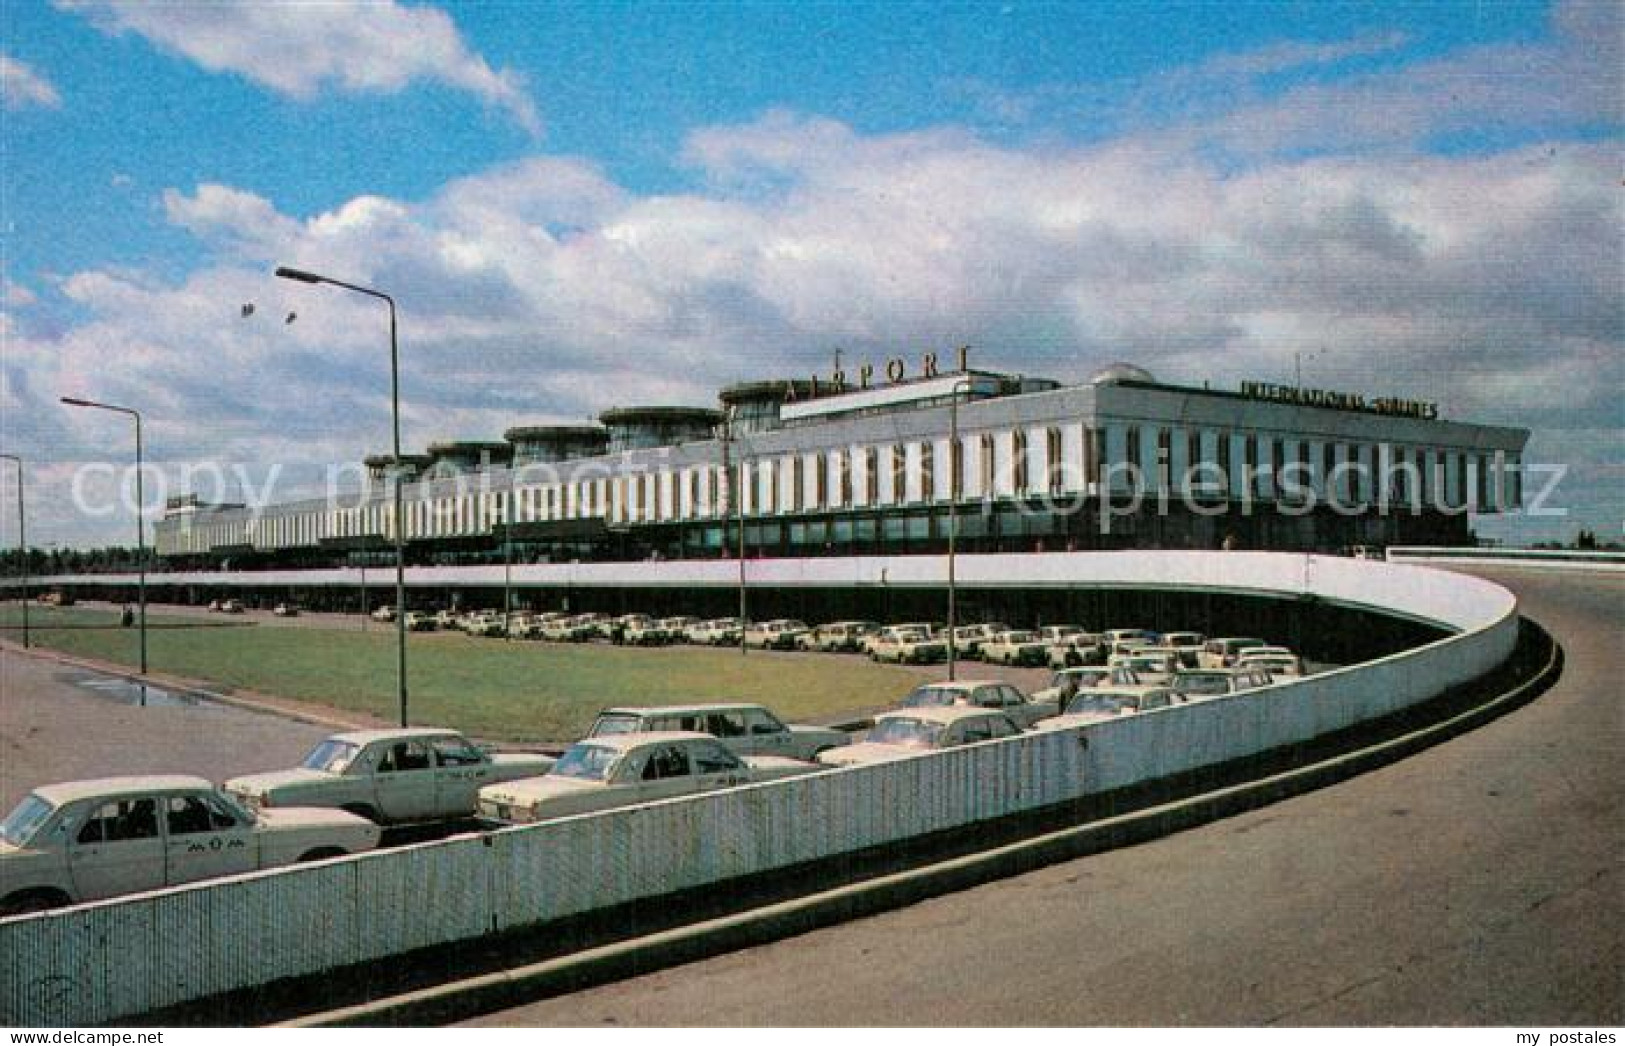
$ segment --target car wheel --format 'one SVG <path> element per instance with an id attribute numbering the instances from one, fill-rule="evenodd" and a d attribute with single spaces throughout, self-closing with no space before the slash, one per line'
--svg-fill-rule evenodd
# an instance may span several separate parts
<path id="1" fill-rule="evenodd" d="M 35 889 L 22 891 L 0 900 L 0 917 L 9 917 L 45 911 L 70 904 L 70 899 L 60 891 L 51 889 Z"/>
<path id="2" fill-rule="evenodd" d="M 307 863 L 339 857 L 346 856 L 348 852 L 339 847 L 318 847 L 307 852 L 298 858 L 298 863 Z"/>

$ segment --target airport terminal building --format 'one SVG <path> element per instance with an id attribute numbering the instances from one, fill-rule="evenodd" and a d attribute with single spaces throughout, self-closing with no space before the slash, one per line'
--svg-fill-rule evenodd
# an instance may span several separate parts
<path id="1" fill-rule="evenodd" d="M 400 461 L 408 563 L 430 565 L 710 558 L 759 558 L 942 553 L 951 539 L 966 553 L 1142 548 L 1319 550 L 1398 544 L 1469 544 L 1468 515 L 1512 510 L 1521 502 L 1521 458 L 1528 431 L 1441 419 L 1437 404 L 1253 382 L 1228 390 L 1163 383 L 1141 368 L 1113 363 L 1078 385 L 972 368 L 961 349 L 956 370 L 939 369 L 932 355 L 912 375 L 905 360 L 822 378 L 743 382 L 721 390 L 719 406 L 620 407 L 603 413 L 600 426 L 530 425 L 509 429 L 502 442 L 438 443 Z M 395 537 L 393 458 L 369 457 L 366 486 L 317 499 L 258 506 L 214 505 L 189 497 L 173 500 L 156 529 L 155 548 L 174 568 L 312 568 L 392 562 Z"/>

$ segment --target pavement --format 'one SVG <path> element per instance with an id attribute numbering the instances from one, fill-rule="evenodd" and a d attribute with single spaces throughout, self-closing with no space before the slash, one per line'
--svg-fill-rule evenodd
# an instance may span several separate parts
<path id="1" fill-rule="evenodd" d="M 1526 615 L 1544 625 L 1567 651 L 1566 673 L 1551 690 L 1513 713 L 1398 763 L 1325 789 L 1155 841 L 1073 861 L 809 934 L 485 1016 L 473 1026 L 1508 1026 L 1580 1029 L 1621 1025 L 1625 908 L 1622 746 L 1620 622 L 1625 621 L 1625 579 L 1473 569 L 1518 593 Z"/>
<path id="2" fill-rule="evenodd" d="M 219 781 L 238 774 L 296 766 L 315 742 L 334 732 L 334 728 L 214 703 L 186 703 L 176 691 L 154 686 L 146 706 L 138 704 L 140 688 L 112 677 L 6 646 L 0 646 L 0 811 L 8 811 L 33 788 L 45 783 L 131 774 L 188 773 Z"/>

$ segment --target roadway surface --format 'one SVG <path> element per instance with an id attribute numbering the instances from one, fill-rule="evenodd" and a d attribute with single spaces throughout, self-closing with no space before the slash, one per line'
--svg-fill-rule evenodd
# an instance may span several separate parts
<path id="1" fill-rule="evenodd" d="M 1625 791 L 1620 770 L 1625 580 L 1474 568 L 1518 593 L 1526 615 L 1543 624 L 1567 650 L 1563 679 L 1534 702 L 1468 734 L 1351 781 L 1150 843 L 1097 855 L 796 938 L 487 1016 L 476 1025 L 940 1026 L 1013 1025 L 1097 1026 L 1448 1025 L 1582 1028 L 1622 1023 Z"/>

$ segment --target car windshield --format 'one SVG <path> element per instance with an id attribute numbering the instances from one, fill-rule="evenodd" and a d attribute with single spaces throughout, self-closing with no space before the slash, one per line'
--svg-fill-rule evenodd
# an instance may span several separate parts
<path id="1" fill-rule="evenodd" d="M 620 753 L 612 747 L 577 743 L 567 750 L 549 771 L 548 775 L 588 780 L 605 780 Z"/>
<path id="2" fill-rule="evenodd" d="M 903 707 L 919 708 L 924 707 L 944 707 L 951 706 L 964 699 L 964 692 L 957 688 L 937 686 L 921 686 L 909 693 L 902 702 Z"/>
<path id="3" fill-rule="evenodd" d="M 1109 714 L 1114 715 L 1120 712 L 1131 712 L 1136 710 L 1136 701 L 1133 697 L 1105 695 L 1083 695 L 1071 702 L 1066 709 L 1066 714 L 1071 715 L 1096 714 Z"/>
<path id="4" fill-rule="evenodd" d="M 626 715 L 599 715 L 587 736 L 592 737 L 612 736 L 637 732 L 641 721 L 638 716 Z"/>
<path id="5" fill-rule="evenodd" d="M 50 802 L 34 794 L 30 794 L 18 804 L 0 825 L 0 839 L 15 846 L 25 846 L 44 822 L 51 816 L 56 808 Z"/>
<path id="6" fill-rule="evenodd" d="M 893 718 L 878 721 L 867 737 L 868 742 L 923 748 L 930 748 L 935 746 L 944 729 L 942 724 L 909 718 Z"/>
<path id="7" fill-rule="evenodd" d="M 1227 694 L 1230 690 L 1229 677 L 1217 674 L 1178 674 L 1174 679 L 1172 686 L 1174 692 L 1183 695 L 1201 695 L 1206 696 Z"/>
<path id="8" fill-rule="evenodd" d="M 352 743 L 330 739 L 319 743 L 307 756 L 301 764 L 302 768 L 338 774 L 345 772 L 357 754 L 358 746 Z"/>

